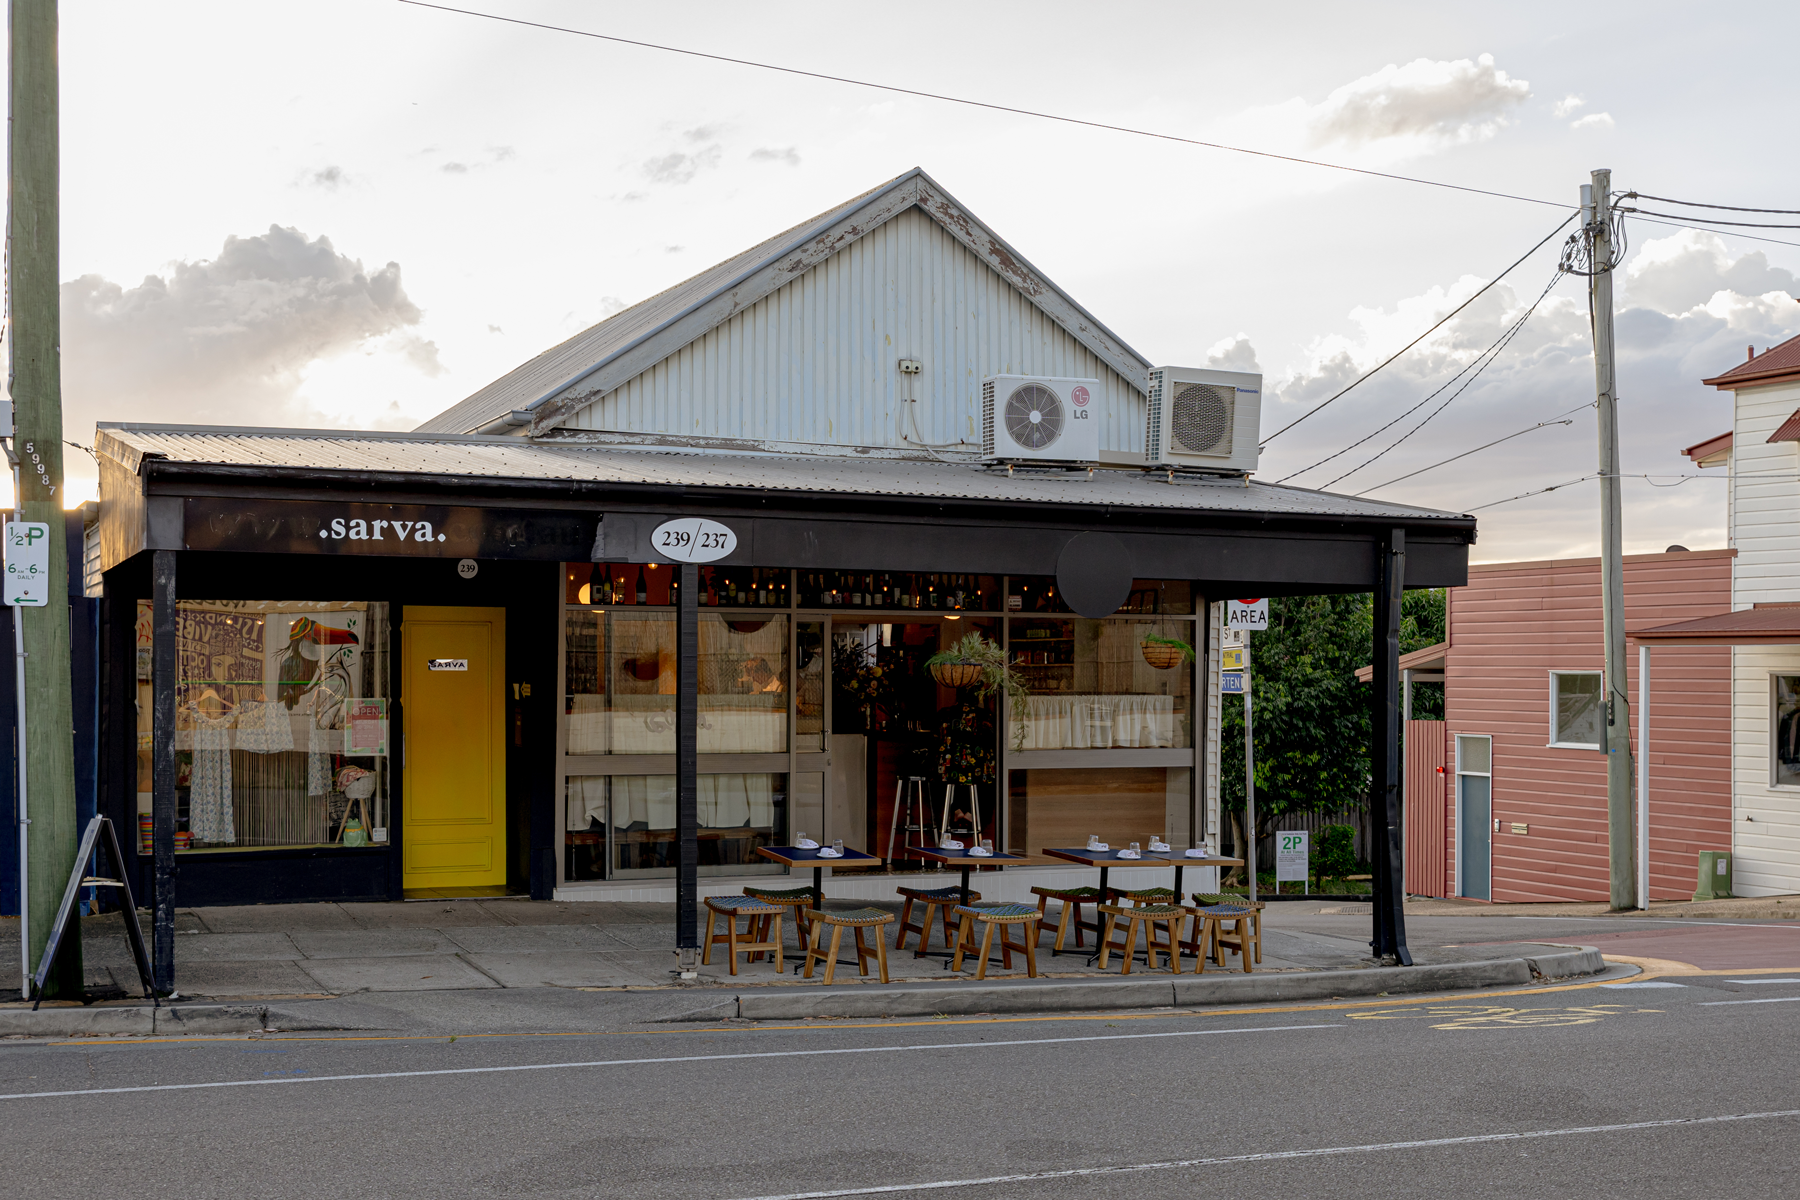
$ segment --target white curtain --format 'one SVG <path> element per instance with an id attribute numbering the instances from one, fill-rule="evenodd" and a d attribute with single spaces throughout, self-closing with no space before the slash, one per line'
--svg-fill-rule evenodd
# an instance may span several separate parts
<path id="1" fill-rule="evenodd" d="M 1028 697 L 1030 713 L 1026 721 L 1022 750 L 1131 748 L 1166 748 L 1175 746 L 1175 697 L 1160 695 L 1055 695 Z"/>

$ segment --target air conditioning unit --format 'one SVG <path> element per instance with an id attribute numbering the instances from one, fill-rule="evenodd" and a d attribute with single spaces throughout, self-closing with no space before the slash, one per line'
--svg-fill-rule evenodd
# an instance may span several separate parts
<path id="1" fill-rule="evenodd" d="M 1255 470 L 1259 458 L 1261 375 L 1203 368 L 1155 367 L 1149 373 L 1145 460 L 1148 465 L 1204 468 L 1246 473 Z"/>
<path id="2" fill-rule="evenodd" d="M 990 461 L 1036 461 L 1090 464 L 1099 460 L 1099 380 L 999 374 L 982 381 L 982 434 L 983 456 Z"/>

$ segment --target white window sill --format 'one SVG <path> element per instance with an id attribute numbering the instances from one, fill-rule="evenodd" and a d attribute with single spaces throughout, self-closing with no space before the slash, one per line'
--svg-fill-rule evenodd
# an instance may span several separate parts
<path id="1" fill-rule="evenodd" d="M 1545 744 L 1550 748 L 1581 750 L 1598 752 L 1603 748 L 1598 744 L 1553 742 Z"/>

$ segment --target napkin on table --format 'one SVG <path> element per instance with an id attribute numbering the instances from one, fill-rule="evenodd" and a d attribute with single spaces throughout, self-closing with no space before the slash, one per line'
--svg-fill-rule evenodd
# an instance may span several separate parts
<path id="1" fill-rule="evenodd" d="M 816 850 L 820 848 L 820 844 L 810 839 L 800 839 L 796 844 L 796 848 L 810 850 Z"/>
<path id="2" fill-rule="evenodd" d="M 818 856 L 822 858 L 836 858 L 843 857 L 843 852 L 837 850 L 833 848 L 825 847 L 819 849 Z"/>
<path id="3" fill-rule="evenodd" d="M 1208 857 L 1208 850 L 1204 847 L 1189 848 L 1184 853 L 1185 857 L 1192 858 L 1204 858 Z"/>
<path id="4" fill-rule="evenodd" d="M 964 843 L 958 840 L 952 839 L 945 839 L 940 841 L 938 848 L 948 850 L 961 850 L 965 848 Z"/>
<path id="5" fill-rule="evenodd" d="M 1122 859 L 1141 859 L 1141 853 L 1127 848 L 1118 851 L 1117 856 Z"/>
<path id="6" fill-rule="evenodd" d="M 976 846 L 968 850 L 968 854 L 973 857 L 991 857 L 993 852 L 982 847 Z"/>

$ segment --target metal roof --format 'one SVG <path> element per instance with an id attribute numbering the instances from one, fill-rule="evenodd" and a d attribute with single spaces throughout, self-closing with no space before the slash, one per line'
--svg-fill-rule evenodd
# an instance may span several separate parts
<path id="1" fill-rule="evenodd" d="M 524 363 L 452 407 L 417 426 L 415 432 L 463 434 L 487 427 L 515 412 L 531 412 L 711 305 L 747 281 L 793 255 L 797 260 L 786 265 L 797 271 L 811 266 L 818 252 L 830 253 L 915 204 L 942 223 L 948 216 L 966 236 L 974 236 L 1030 286 L 1027 295 L 1041 306 L 1053 298 L 1072 335 L 1093 345 L 1104 359 L 1113 351 L 1145 370 L 1151 364 L 1122 341 L 945 192 L 920 168 L 916 168 L 775 236 L 613 316 Z M 711 328 L 702 322 L 684 336 L 689 342 Z M 839 231 L 822 246 L 809 246 L 835 228 Z M 660 358 L 681 346 L 657 348 Z M 631 365 L 632 375 L 653 363 Z M 867 225 L 853 220 L 866 209 Z"/>
<path id="2" fill-rule="evenodd" d="M 1800 643 L 1800 605 L 1777 603 L 1633 631 L 1628 635 L 1634 639 L 1654 644 L 1699 645 L 1787 644 Z"/>
<path id="3" fill-rule="evenodd" d="M 136 472 L 149 457 L 190 465 L 326 473 L 373 473 L 478 479 L 636 485 L 1035 504 L 1104 505 L 1128 508 L 1273 516 L 1473 522 L 1457 514 L 1231 477 L 1116 470 L 1053 472 L 1021 470 L 1013 474 L 976 463 L 848 454 L 789 454 L 531 441 L 518 437 L 101 423 L 97 429 L 96 450 Z"/>

